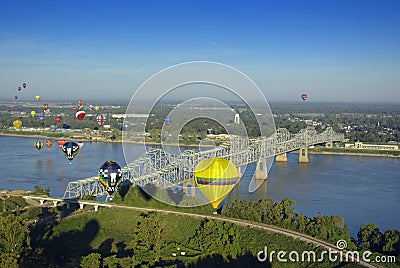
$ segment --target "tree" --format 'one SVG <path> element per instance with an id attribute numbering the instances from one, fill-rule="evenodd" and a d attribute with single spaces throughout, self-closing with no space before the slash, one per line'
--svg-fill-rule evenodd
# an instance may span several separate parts
<path id="1" fill-rule="evenodd" d="M 19 267 L 18 262 L 18 258 L 16 254 L 10 253 L 4 253 L 0 255 L 0 268 L 17 268 Z"/>
<path id="2" fill-rule="evenodd" d="M 28 227 L 27 227 L 19 216 L 15 216 L 11 214 L 5 217 L 0 217 L 0 253 L 2 254 L 6 253 L 13 254 L 19 259 L 20 258 L 20 254 L 24 252 L 30 248 L 30 239 L 29 234 L 30 232 Z"/>
<path id="3" fill-rule="evenodd" d="M 368 223 L 362 223 L 359 231 L 357 234 L 357 242 L 359 249 L 376 251 L 378 252 L 382 250 L 383 243 L 383 239 L 384 239 L 382 234 L 379 230 L 379 228 L 376 224 Z"/>
<path id="4" fill-rule="evenodd" d="M 118 266 L 119 261 L 117 257 L 115 256 L 117 255 L 113 255 L 108 257 L 107 257 L 103 259 L 103 266 L 106 268 L 117 268 Z"/>
<path id="5" fill-rule="evenodd" d="M 134 238 L 129 245 L 129 247 L 133 248 L 136 263 L 142 265 L 148 265 L 152 266 L 159 260 L 160 254 L 160 250 L 162 242 L 161 237 L 163 231 L 162 222 L 162 217 L 159 213 L 155 212 L 150 212 L 147 214 L 142 214 L 141 218 L 138 222 L 134 230 Z"/>
<path id="6" fill-rule="evenodd" d="M 101 264 L 101 254 L 97 253 L 92 253 L 90 254 L 82 257 L 80 265 L 83 268 L 99 268 Z"/>

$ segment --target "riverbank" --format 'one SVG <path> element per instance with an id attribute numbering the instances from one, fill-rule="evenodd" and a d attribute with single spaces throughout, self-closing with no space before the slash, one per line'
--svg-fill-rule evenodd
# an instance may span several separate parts
<path id="1" fill-rule="evenodd" d="M 311 154 L 336 155 L 361 156 L 386 157 L 396 158 L 400 158 L 400 151 L 389 151 L 371 150 L 353 149 L 335 148 L 318 147 L 314 148 L 309 148 L 308 153 Z M 24 137 L 29 138 L 47 139 L 60 140 L 66 140 L 70 139 L 78 141 L 93 142 L 119 143 L 142 144 L 144 143 L 137 141 L 117 140 L 112 141 L 110 138 L 95 137 L 95 139 L 91 139 L 87 137 L 81 136 L 64 136 L 60 137 L 58 136 L 46 135 L 47 133 L 36 134 L 28 132 L 18 133 L 8 133 L 10 132 L 5 133 L 0 131 L 0 136 Z M 152 142 L 146 141 L 146 146 L 159 146 L 163 145 L 170 146 L 178 146 L 175 144 L 163 144 L 159 142 Z M 196 144 L 183 144 L 179 146 L 185 147 L 189 147 L 193 148 L 202 147 L 202 145 Z M 290 153 L 298 153 L 298 151 L 294 151 Z"/>

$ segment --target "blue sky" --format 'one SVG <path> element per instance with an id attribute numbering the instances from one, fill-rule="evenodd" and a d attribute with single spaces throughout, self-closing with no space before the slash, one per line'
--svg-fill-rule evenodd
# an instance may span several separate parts
<path id="1" fill-rule="evenodd" d="M 183 62 L 198 60 L 214 61 L 229 65 L 245 73 L 260 86 L 268 100 L 298 101 L 301 93 L 309 93 L 309 101 L 400 102 L 400 1 L 335 0 L 313 1 L 152 1 L 91 0 L 44 1 L 0 1 L 0 99 L 9 99 L 18 94 L 17 87 L 25 81 L 28 85 L 27 89 L 19 93 L 21 98 L 28 99 L 40 94 L 43 99 L 130 99 L 137 87 L 153 74 L 169 66 Z"/>

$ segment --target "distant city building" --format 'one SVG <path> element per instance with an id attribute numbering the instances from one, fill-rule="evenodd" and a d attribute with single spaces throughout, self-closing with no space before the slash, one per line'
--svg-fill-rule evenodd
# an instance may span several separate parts
<path id="1" fill-rule="evenodd" d="M 362 149 L 379 150 L 398 150 L 398 145 L 387 145 L 369 144 L 364 144 L 361 142 L 356 142 L 353 144 L 347 143 L 345 144 L 345 148 L 352 149 Z"/>
<path id="2" fill-rule="evenodd" d="M 128 118 L 146 118 L 150 115 L 146 114 L 112 114 L 111 117 L 114 118 L 125 118 L 123 119 Z"/>

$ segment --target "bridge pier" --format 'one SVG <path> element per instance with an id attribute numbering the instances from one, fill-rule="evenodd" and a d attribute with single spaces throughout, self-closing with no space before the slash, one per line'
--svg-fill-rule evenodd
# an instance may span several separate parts
<path id="1" fill-rule="evenodd" d="M 44 199 L 40 199 L 40 201 L 39 199 L 40 205 L 44 205 L 45 200 Z"/>
<path id="2" fill-rule="evenodd" d="M 183 184 L 183 185 L 185 192 L 187 195 L 195 197 L 196 195 L 196 185 L 194 181 L 190 180 L 189 181 L 185 181 Z"/>
<path id="3" fill-rule="evenodd" d="M 83 203 L 79 203 L 79 204 L 81 211 L 84 207 L 84 204 Z"/>
<path id="4" fill-rule="evenodd" d="M 275 160 L 277 162 L 287 162 L 287 157 L 286 153 L 284 153 L 282 154 L 276 155 Z"/>
<path id="5" fill-rule="evenodd" d="M 53 200 L 53 207 L 57 207 L 58 201 L 57 200 Z"/>
<path id="6" fill-rule="evenodd" d="M 309 162 L 308 155 L 308 149 L 307 147 L 301 148 L 303 147 L 300 147 L 299 152 L 299 163 L 307 163 Z"/>
<path id="7" fill-rule="evenodd" d="M 95 212 L 97 212 L 99 207 L 99 205 L 94 205 Z"/>
<path id="8" fill-rule="evenodd" d="M 329 143 L 328 141 L 325 145 L 326 148 L 332 148 L 333 147 L 333 143 L 331 140 Z"/>
<path id="9" fill-rule="evenodd" d="M 263 158 L 265 159 L 259 159 L 257 162 L 255 177 L 255 179 L 260 180 L 264 180 L 268 179 L 267 166 L 267 159 Z"/>

